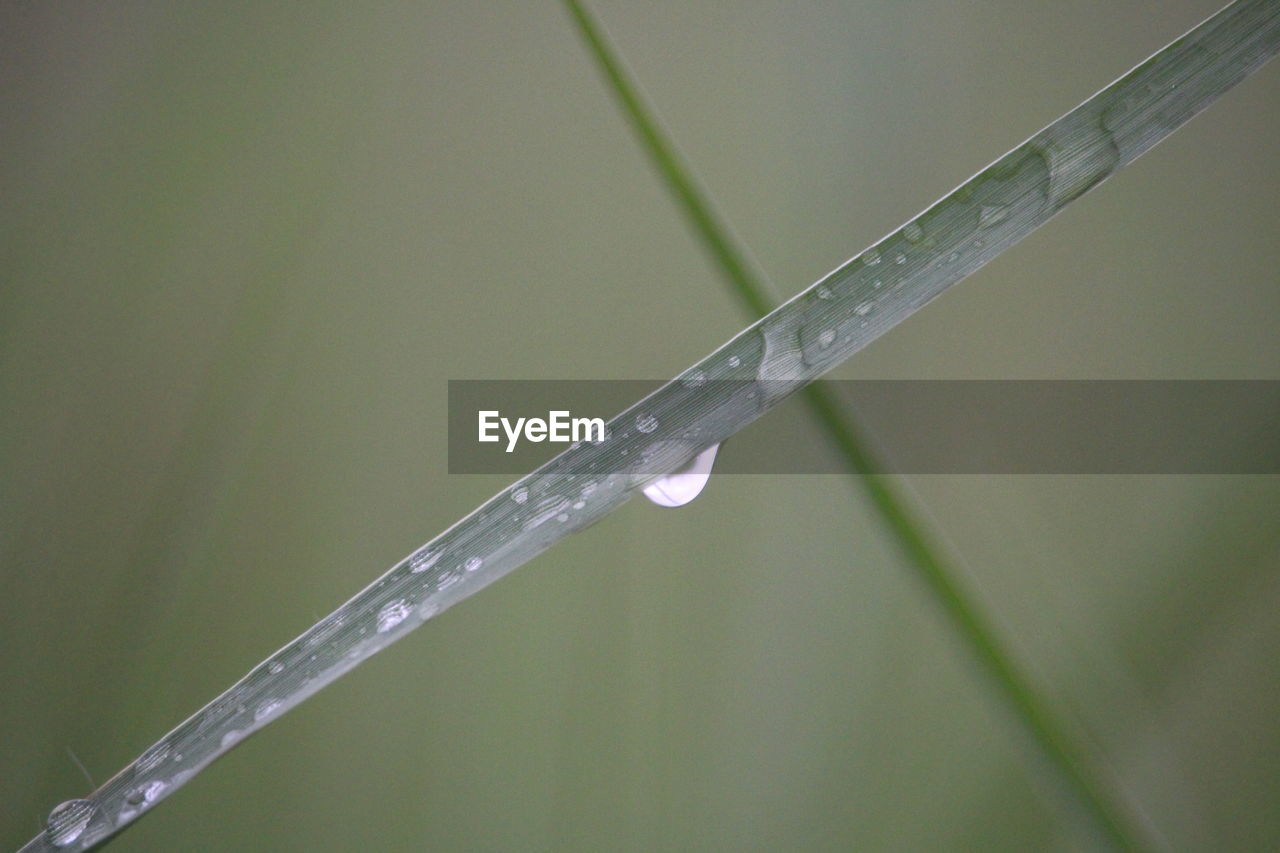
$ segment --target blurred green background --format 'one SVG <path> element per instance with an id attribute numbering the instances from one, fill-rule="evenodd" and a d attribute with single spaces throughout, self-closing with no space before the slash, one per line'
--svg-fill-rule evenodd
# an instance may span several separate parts
<path id="1" fill-rule="evenodd" d="M 446 474 L 445 403 L 448 378 L 659 378 L 675 374 L 746 322 L 642 158 L 557 2 L 532 3 L 4 3 L 0 14 L 0 792 L 0 850 L 25 843 L 54 804 L 87 791 L 71 749 L 99 784 L 253 665 L 505 483 Z M 1085 850 L 1093 845 L 846 478 L 723 477 L 680 512 L 634 503 L 395 645 L 224 758 L 115 843 L 123 850 Z M 740 2 L 649 4 L 602 0 L 594 8 L 729 219 L 785 295 L 807 285 L 1205 16 L 1219 2 Z M 1080 722 L 1132 801 L 1177 850 L 1273 850 L 1280 846 L 1280 477 L 912 477 L 910 486 L 963 560 L 967 577 L 1056 699 Z M 1279 66 L 1270 66 L 1064 215 L 836 371 L 847 378 L 1280 378 Z"/>

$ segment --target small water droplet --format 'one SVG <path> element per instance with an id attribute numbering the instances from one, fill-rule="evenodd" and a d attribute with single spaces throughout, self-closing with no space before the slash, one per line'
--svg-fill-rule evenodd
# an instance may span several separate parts
<path id="1" fill-rule="evenodd" d="M 585 508 L 585 501 L 579 500 L 572 504 L 572 509 L 579 510 Z"/>
<path id="2" fill-rule="evenodd" d="M 273 661 L 268 667 L 270 674 L 280 674 L 284 669 L 284 664 L 278 661 Z"/>
<path id="3" fill-rule="evenodd" d="M 73 799 L 56 806 L 50 813 L 46 822 L 46 832 L 49 842 L 57 847 L 65 847 L 75 842 L 83 834 L 95 812 L 96 806 L 93 801 L 85 799 Z"/>
<path id="4" fill-rule="evenodd" d="M 705 372 L 699 369 L 694 369 L 687 374 L 682 380 L 682 385 L 687 388 L 694 389 L 700 387 L 705 383 L 707 378 Z"/>
<path id="5" fill-rule="evenodd" d="M 833 295 L 831 290 L 826 285 L 821 285 L 816 290 L 817 299 L 826 300 L 831 299 Z"/>
<path id="6" fill-rule="evenodd" d="M 835 340 L 836 335 L 834 330 L 826 329 L 819 334 L 818 342 L 821 347 L 825 348 L 830 346 Z"/>
<path id="7" fill-rule="evenodd" d="M 570 503 L 568 499 L 557 496 L 551 496 L 538 502 L 533 509 L 531 514 L 522 524 L 523 529 L 527 531 L 535 528 L 555 517 L 566 509 Z"/>
<path id="8" fill-rule="evenodd" d="M 460 581 L 462 577 L 460 573 L 451 570 L 444 573 L 439 580 L 437 584 L 437 589 L 441 591 L 448 589 Z"/>
<path id="9" fill-rule="evenodd" d="M 687 504 L 693 500 L 703 491 L 711 473 L 719 447 L 717 444 L 706 448 L 679 469 L 651 483 L 644 488 L 643 493 L 651 502 L 664 507 L 678 507 Z"/>
<path id="10" fill-rule="evenodd" d="M 152 770 L 166 760 L 170 753 L 170 745 L 167 743 L 159 743 L 146 750 L 136 763 L 136 767 L 139 772 L 144 772 Z"/>
<path id="11" fill-rule="evenodd" d="M 421 604 L 417 610 L 417 614 L 420 619 L 425 620 L 430 618 L 436 614 L 439 610 L 439 606 L 436 602 L 430 601 L 426 601 Z"/>
<path id="12" fill-rule="evenodd" d="M 985 205 L 980 208 L 979 215 L 979 223 L 980 227 L 990 227 L 1002 221 L 1007 215 L 1007 207 L 1000 205 Z"/>
<path id="13" fill-rule="evenodd" d="M 281 711 L 283 703 L 279 700 L 273 699 L 262 704 L 255 712 L 254 719 L 258 722 L 262 722 L 271 718 L 278 714 Z"/>
<path id="14" fill-rule="evenodd" d="M 223 751 L 229 749 L 241 741 L 246 734 L 242 731 L 237 729 L 226 732 L 222 737 L 220 741 L 220 747 Z"/>
<path id="15" fill-rule="evenodd" d="M 410 561 L 410 569 L 411 573 L 420 573 L 425 571 L 435 564 L 439 559 L 441 553 L 429 550 L 426 550 L 414 555 Z"/>
<path id="16" fill-rule="evenodd" d="M 900 252 L 895 255 L 894 263 L 898 265 L 901 265 L 905 263 L 907 259 L 905 253 Z"/>
<path id="17" fill-rule="evenodd" d="M 877 289 L 881 288 L 883 284 L 882 280 L 877 279 L 873 283 L 873 288 Z"/>
<path id="18" fill-rule="evenodd" d="M 866 265 L 871 266 L 879 264 L 881 259 L 878 251 L 873 248 L 863 252 L 862 259 Z"/>
<path id="19" fill-rule="evenodd" d="M 483 564 L 483 559 L 478 556 L 474 556 L 467 559 L 464 565 L 465 570 L 468 572 L 473 572 L 479 569 Z"/>
<path id="20" fill-rule="evenodd" d="M 525 504 L 528 499 L 528 489 L 522 486 L 519 486 L 512 490 L 511 494 L 512 500 L 521 505 Z"/>
<path id="21" fill-rule="evenodd" d="M 902 230 L 903 236 L 910 242 L 918 242 L 923 238 L 924 234 L 923 230 L 919 224 L 913 221 L 905 225 Z"/>
<path id="22" fill-rule="evenodd" d="M 569 517 L 566 513 L 561 513 L 556 516 L 556 520 L 561 523 L 567 522 Z"/>
<path id="23" fill-rule="evenodd" d="M 738 368 L 741 364 L 741 360 L 738 356 L 735 355 L 728 357 L 727 362 L 728 366 L 732 368 Z"/>
<path id="24" fill-rule="evenodd" d="M 872 311 L 874 306 L 871 302 L 864 302 L 855 307 L 855 313 L 859 316 L 866 316 Z"/>
<path id="25" fill-rule="evenodd" d="M 130 805 L 136 806 L 141 805 L 148 806 L 156 802 L 167 788 L 167 784 L 160 780 L 153 780 L 131 790 L 126 796 L 126 802 Z"/>
<path id="26" fill-rule="evenodd" d="M 656 418 L 649 414 L 642 414 L 637 416 L 635 423 L 636 428 L 639 432 L 647 434 L 654 432 L 658 427 L 658 422 Z"/>
<path id="27" fill-rule="evenodd" d="M 409 614 L 411 609 L 405 600 L 399 599 L 385 604 L 377 614 L 377 633 L 384 633 L 399 625 Z"/>

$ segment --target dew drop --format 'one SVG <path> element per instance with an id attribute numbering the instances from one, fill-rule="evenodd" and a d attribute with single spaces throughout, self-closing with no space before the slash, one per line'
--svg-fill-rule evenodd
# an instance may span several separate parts
<path id="1" fill-rule="evenodd" d="M 1002 221 L 1007 215 L 1007 207 L 1000 205 L 985 205 L 980 208 L 979 215 L 979 223 L 980 227 L 990 227 Z"/>
<path id="2" fill-rule="evenodd" d="M 719 447 L 717 443 L 705 449 L 679 469 L 651 483 L 644 488 L 643 493 L 651 502 L 664 507 L 679 507 L 687 504 L 696 498 L 703 490 L 708 481 Z"/>
<path id="3" fill-rule="evenodd" d="M 473 572 L 479 569 L 483 564 L 483 559 L 478 556 L 473 556 L 466 560 L 464 567 L 467 572 Z"/>
<path id="4" fill-rule="evenodd" d="M 410 569 L 411 573 L 420 573 L 425 571 L 436 563 L 440 557 L 440 553 L 427 550 L 414 555 L 410 561 Z"/>
<path id="5" fill-rule="evenodd" d="M 283 703 L 279 700 L 273 699 L 262 704 L 255 712 L 254 718 L 256 722 L 262 722 L 270 719 L 280 713 Z"/>
<path id="6" fill-rule="evenodd" d="M 160 743 L 153 746 L 143 753 L 136 763 L 136 767 L 139 772 L 146 772 L 151 770 L 158 766 L 168 758 L 170 753 L 171 748 L 168 743 Z"/>
<path id="7" fill-rule="evenodd" d="M 417 610 L 417 614 L 420 619 L 425 620 L 430 618 L 436 614 L 439 610 L 439 606 L 436 602 L 428 601 L 422 603 Z"/>
<path id="8" fill-rule="evenodd" d="M 869 266 L 873 266 L 879 264 L 881 259 L 878 250 L 872 248 L 863 253 L 862 259 L 865 264 Z"/>
<path id="9" fill-rule="evenodd" d="M 826 329 L 819 334 L 818 341 L 820 346 L 824 348 L 829 347 L 835 340 L 836 335 L 834 330 Z"/>
<path id="10" fill-rule="evenodd" d="M 705 383 L 707 378 L 705 373 L 699 369 L 694 369 L 687 374 L 681 381 L 684 388 L 695 389 L 700 387 Z"/>
<path id="11" fill-rule="evenodd" d="M 275 661 L 270 664 L 268 669 L 271 674 L 280 674 L 284 669 L 284 664 L 278 661 Z"/>
<path id="12" fill-rule="evenodd" d="M 232 730 L 225 733 L 220 740 L 220 747 L 223 751 L 229 749 L 241 741 L 245 737 L 245 733 L 240 730 Z"/>
<path id="13" fill-rule="evenodd" d="M 552 496 L 542 500 L 533 508 L 532 513 L 522 524 L 523 529 L 527 531 L 536 528 L 564 511 L 570 504 L 568 499 L 556 496 Z"/>
<path id="14" fill-rule="evenodd" d="M 522 505 L 526 503 L 528 499 L 528 489 L 522 486 L 513 489 L 511 493 L 512 500 L 516 503 Z"/>
<path id="15" fill-rule="evenodd" d="M 816 295 L 818 299 L 825 300 L 831 299 L 833 295 L 831 290 L 827 286 L 823 285 L 816 288 Z"/>
<path id="16" fill-rule="evenodd" d="M 441 591 L 448 589 L 460 581 L 462 576 L 458 573 L 454 571 L 448 571 L 442 575 L 437 584 L 437 589 Z"/>
<path id="17" fill-rule="evenodd" d="M 900 252 L 895 255 L 894 264 L 901 265 L 905 263 L 907 259 L 905 253 Z"/>
<path id="18" fill-rule="evenodd" d="M 882 280 L 878 279 L 873 282 L 873 288 L 877 289 L 881 288 L 883 284 Z"/>
<path id="19" fill-rule="evenodd" d="M 656 418 L 649 414 L 642 414 L 637 416 L 635 423 L 636 428 L 640 433 L 649 434 L 655 431 L 658 427 L 658 422 Z"/>
<path id="20" fill-rule="evenodd" d="M 738 368 L 741 364 L 741 360 L 738 356 L 735 355 L 728 357 L 727 362 L 728 366 L 732 368 Z"/>
<path id="21" fill-rule="evenodd" d="M 874 306 L 871 302 L 864 302 L 855 307 L 855 314 L 859 316 L 866 316 L 872 311 Z"/>
<path id="22" fill-rule="evenodd" d="M 398 599 L 384 605 L 377 614 L 377 633 L 384 633 L 399 625 L 409 614 L 411 609 L 404 599 Z"/>
<path id="23" fill-rule="evenodd" d="M 46 822 L 46 832 L 49 842 L 56 847 L 65 847 L 75 842 L 83 834 L 95 812 L 96 806 L 93 801 L 85 799 L 73 799 L 56 806 L 49 815 Z"/>
<path id="24" fill-rule="evenodd" d="M 126 796 L 126 803 L 135 806 L 141 805 L 148 806 L 156 802 L 168 787 L 165 782 L 158 780 L 153 780 L 130 791 Z"/>
<path id="25" fill-rule="evenodd" d="M 585 500 L 578 500 L 572 504 L 572 508 L 576 510 L 582 510 L 585 506 Z"/>
<path id="26" fill-rule="evenodd" d="M 924 234 L 923 230 L 919 224 L 913 221 L 905 225 L 902 230 L 903 236 L 910 242 L 918 242 L 923 238 Z"/>

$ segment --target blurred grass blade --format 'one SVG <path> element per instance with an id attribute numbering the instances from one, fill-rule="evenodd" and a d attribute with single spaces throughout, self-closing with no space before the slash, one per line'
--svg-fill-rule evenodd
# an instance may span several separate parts
<path id="1" fill-rule="evenodd" d="M 904 557 L 946 614 L 960 639 L 1065 782 L 1076 801 L 1113 843 L 1130 850 L 1148 846 L 1139 842 L 1143 835 L 1119 796 L 1091 764 L 1086 751 L 1073 741 L 1049 702 L 1019 665 L 1015 654 L 962 583 L 959 571 L 949 564 L 943 548 L 899 492 L 893 478 L 873 473 L 886 468 L 874 464 L 874 451 L 860 436 L 855 417 L 823 383 L 816 383 L 805 388 L 806 401 L 812 415 L 853 474 Z M 580 34 L 644 150 L 733 293 L 751 314 L 758 317 L 771 311 L 770 287 L 716 210 L 712 202 L 632 78 L 605 29 L 581 0 L 563 0 Z"/>
<path id="2" fill-rule="evenodd" d="M 51 811 L 48 824 L 22 851 L 84 850 L 99 845 L 127 827 L 248 736 L 441 611 L 478 591 L 558 542 L 609 514 L 655 477 L 678 469 L 696 453 L 738 431 L 1029 233 L 1077 197 L 1138 156 L 1280 50 L 1280 10 L 1277 3 L 1253 0 L 1228 7 L 1018 147 L 904 226 L 746 329 L 681 375 L 611 420 L 607 441 L 573 446 L 476 509 L 259 665 L 86 798 L 69 801 Z M 881 477 L 866 479 L 879 508 L 896 530 L 902 546 L 932 584 L 945 580 L 932 547 Z M 1033 728 L 1047 724 L 1034 694 L 1010 696 Z M 956 619 L 978 618 L 961 599 L 939 598 Z M 858 470 L 866 469 L 851 431 L 841 442 Z M 974 648 L 992 669 L 1004 659 L 997 648 Z M 994 636 L 980 620 L 964 629 L 972 637 Z M 833 412 L 823 420 L 844 427 Z M 997 673 L 1007 689 L 1016 682 Z"/>

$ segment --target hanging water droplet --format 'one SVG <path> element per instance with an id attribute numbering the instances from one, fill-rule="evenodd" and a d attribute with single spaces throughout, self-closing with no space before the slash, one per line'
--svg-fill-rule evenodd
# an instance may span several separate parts
<path id="1" fill-rule="evenodd" d="M 410 569 L 411 573 L 420 573 L 425 571 L 435 564 L 439 558 L 441 553 L 433 551 L 427 550 L 414 555 L 410 561 Z"/>
<path id="2" fill-rule="evenodd" d="M 741 360 L 738 356 L 735 355 L 728 357 L 727 362 L 728 366 L 732 368 L 738 368 L 741 364 Z"/>
<path id="3" fill-rule="evenodd" d="M 528 499 L 528 489 L 522 486 L 518 486 L 512 490 L 511 495 L 513 501 L 522 505 L 526 503 Z"/>
<path id="4" fill-rule="evenodd" d="M 816 295 L 818 299 L 825 300 L 831 299 L 833 295 L 831 290 L 826 285 L 820 285 L 816 290 Z"/>
<path id="5" fill-rule="evenodd" d="M 705 383 L 707 378 L 705 372 L 699 369 L 694 369 L 687 374 L 681 381 L 683 386 L 687 388 L 694 389 L 700 387 Z"/>
<path id="6" fill-rule="evenodd" d="M 483 559 L 478 556 L 474 556 L 467 559 L 464 565 L 465 570 L 468 572 L 473 572 L 479 569 L 483 564 Z"/>
<path id="7" fill-rule="evenodd" d="M 883 284 L 882 280 L 878 279 L 873 282 L 873 288 L 877 289 L 881 288 Z"/>
<path id="8" fill-rule="evenodd" d="M 876 249 L 872 248 L 863 253 L 862 259 L 865 264 L 869 266 L 873 266 L 879 264 L 881 259 L 879 253 Z"/>
<path id="9" fill-rule="evenodd" d="M 915 222 L 910 222 L 903 227 L 902 232 L 903 236 L 910 242 L 918 242 L 923 238 L 924 234 L 923 230 L 919 224 Z"/>
<path id="10" fill-rule="evenodd" d="M 85 799 L 73 799 L 56 806 L 50 813 L 46 822 L 46 832 L 49 842 L 56 847 L 65 847 L 75 842 L 83 834 L 95 812 L 96 806 L 93 801 Z"/>
<path id="11" fill-rule="evenodd" d="M 644 495 L 655 504 L 666 507 L 678 507 L 689 503 L 701 493 L 709 479 L 719 447 L 718 443 L 706 448 L 679 469 L 647 485 L 643 491 Z"/>
<path id="12" fill-rule="evenodd" d="M 576 510 L 582 510 L 585 506 L 585 500 L 578 500 L 572 504 L 572 508 Z"/>
<path id="13" fill-rule="evenodd" d="M 835 340 L 836 335 L 834 330 L 826 329 L 819 334 L 818 343 L 823 348 L 828 348 Z"/>
<path id="14" fill-rule="evenodd" d="M 284 664 L 278 661 L 273 661 L 268 667 L 270 674 L 280 674 L 284 669 Z"/>
<path id="15" fill-rule="evenodd" d="M 859 316 L 867 316 L 873 309 L 873 305 L 870 301 L 859 304 L 855 309 L 855 314 Z"/>
<path id="16" fill-rule="evenodd" d="M 979 223 L 980 227 L 990 227 L 1002 221 L 1007 216 L 1007 207 L 1000 205 L 985 205 L 980 208 L 979 215 Z"/>
<path id="17" fill-rule="evenodd" d="M 232 730 L 225 733 L 220 740 L 220 747 L 223 751 L 229 749 L 241 741 L 245 737 L 245 732 L 238 730 Z"/>
<path id="18" fill-rule="evenodd" d="M 448 589 L 460 581 L 462 577 L 461 573 L 451 570 L 445 572 L 440 578 L 437 584 L 437 589 L 441 591 Z"/>
<path id="19" fill-rule="evenodd" d="M 385 604 L 377 613 L 377 633 L 384 633 L 399 625 L 409 614 L 411 609 L 405 600 L 399 599 Z"/>
<path id="20" fill-rule="evenodd" d="M 637 416 L 635 423 L 636 428 L 639 432 L 647 434 L 654 432 L 658 427 L 658 422 L 656 418 L 649 414 L 642 414 Z"/>
<path id="21" fill-rule="evenodd" d="M 904 264 L 907 258 L 905 254 L 901 252 L 896 254 L 894 261 L 896 265 L 900 265 Z"/>
<path id="22" fill-rule="evenodd" d="M 431 601 L 425 601 L 418 607 L 417 614 L 420 619 L 425 620 L 430 618 L 436 614 L 439 610 L 438 603 Z"/>

